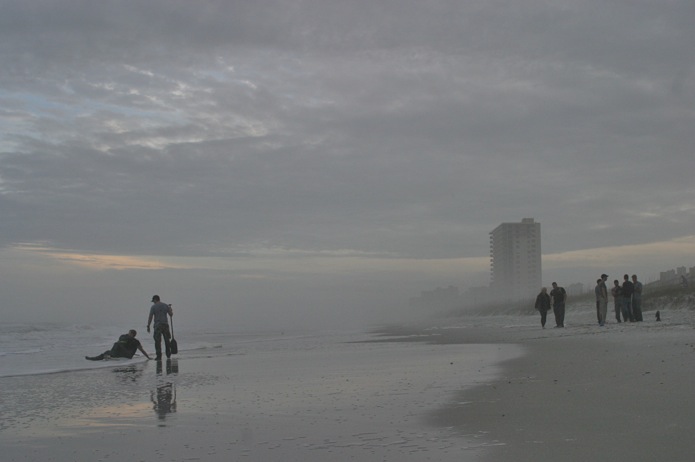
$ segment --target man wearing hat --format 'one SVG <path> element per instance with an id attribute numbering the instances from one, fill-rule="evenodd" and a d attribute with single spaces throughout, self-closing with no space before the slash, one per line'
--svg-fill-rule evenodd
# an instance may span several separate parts
<path id="1" fill-rule="evenodd" d="M 151 301 L 153 304 L 150 309 L 147 325 L 147 332 L 150 333 L 150 325 L 154 319 L 154 332 L 153 337 L 155 342 L 156 360 L 159 361 L 162 359 L 161 344 L 162 337 L 164 338 L 165 352 L 168 359 L 171 355 L 171 348 L 170 344 L 171 338 L 171 333 L 169 327 L 167 315 L 173 318 L 173 311 L 171 305 L 163 303 L 158 295 L 154 295 Z"/>

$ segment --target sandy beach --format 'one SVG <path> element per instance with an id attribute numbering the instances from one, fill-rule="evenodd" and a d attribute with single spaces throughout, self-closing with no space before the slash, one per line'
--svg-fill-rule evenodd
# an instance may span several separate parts
<path id="1" fill-rule="evenodd" d="M 692 396 L 695 317 L 687 310 L 662 313 L 662 323 L 653 322 L 653 313 L 645 313 L 646 322 L 597 326 L 591 309 L 569 310 L 565 329 L 541 329 L 536 316 L 499 316 L 447 319 L 416 327 L 389 327 L 358 337 L 276 340 L 259 347 L 236 349 L 213 348 L 183 352 L 170 362 L 147 361 L 90 370 L 0 378 L 2 390 L 0 440 L 5 461 L 96 461 L 122 459 L 137 461 L 215 461 L 242 460 L 265 461 L 573 461 L 692 461 Z"/>
<path id="2" fill-rule="evenodd" d="M 522 347 L 526 354 L 503 364 L 503 374 L 494 381 L 457 393 L 450 402 L 429 415 L 431 424 L 460 429 L 462 434 L 485 442 L 486 448 L 481 457 L 482 461 L 617 461 L 692 461 L 695 448 L 692 433 L 695 414 L 692 390 L 695 374 L 692 364 L 695 356 L 695 335 L 692 311 L 670 311 L 662 322 L 654 322 L 654 313 L 645 313 L 645 322 L 618 324 L 614 321 L 603 328 L 596 325 L 594 312 L 590 309 L 568 313 L 567 327 L 541 329 L 537 318 L 499 317 L 498 326 L 454 329 L 423 329 L 430 337 L 407 337 L 419 341 L 445 343 L 492 342 L 513 343 Z M 481 324 L 495 324 L 489 320 Z"/>

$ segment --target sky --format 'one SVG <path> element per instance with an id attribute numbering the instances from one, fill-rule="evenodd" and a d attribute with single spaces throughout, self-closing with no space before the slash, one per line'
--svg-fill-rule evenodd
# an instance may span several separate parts
<path id="1" fill-rule="evenodd" d="M 455 285 L 461 289 L 489 284 L 489 234 L 498 224 L 532 218 L 541 223 L 544 283 L 592 283 L 604 271 L 612 277 L 636 272 L 646 283 L 670 268 L 695 266 L 695 27 L 695 3 L 689 0 L 282 0 L 117 1 L 57 0 L 0 0 L 0 306 L 2 319 L 80 322 L 91 326 L 112 321 L 144 325 L 153 293 L 172 305 L 179 323 L 241 329 L 360 326 L 408 317 L 408 299 L 433 288 Z"/>

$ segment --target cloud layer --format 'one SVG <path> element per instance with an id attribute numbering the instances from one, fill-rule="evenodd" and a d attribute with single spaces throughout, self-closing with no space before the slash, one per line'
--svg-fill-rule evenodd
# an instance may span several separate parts
<path id="1" fill-rule="evenodd" d="M 318 274 L 333 273 L 329 268 L 350 268 L 391 285 L 408 266 L 422 269 L 409 280 L 430 284 L 451 268 L 450 281 L 484 282 L 489 232 L 500 223 L 533 217 L 542 224 L 544 254 L 576 255 L 576 271 L 566 275 L 582 281 L 588 271 L 581 253 L 604 248 L 625 248 L 625 264 L 653 274 L 669 268 L 653 267 L 642 246 L 691 237 L 694 222 L 695 58 L 692 2 L 504 1 L 307 1 L 95 2 L 59 1 L 5 2 L 0 23 L 0 123 L 0 247 L 19 255 L 18 246 L 39 246 L 64 255 L 63 263 L 107 262 L 143 268 L 195 263 L 189 271 L 226 270 L 270 278 L 295 276 L 292 291 L 316 293 L 301 255 L 317 261 Z M 335 296 L 364 286 L 338 278 L 322 287 L 340 287 Z M 662 264 L 692 265 L 693 252 L 686 253 Z"/>

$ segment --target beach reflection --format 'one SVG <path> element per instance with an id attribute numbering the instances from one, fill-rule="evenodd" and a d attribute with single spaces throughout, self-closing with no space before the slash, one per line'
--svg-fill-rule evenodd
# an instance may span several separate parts
<path id="1" fill-rule="evenodd" d="M 117 374 L 118 378 L 125 382 L 136 382 L 142 377 L 144 369 L 144 364 L 138 364 L 134 365 L 125 367 L 114 368 L 113 372 Z"/>
<path id="2" fill-rule="evenodd" d="M 164 365 L 161 361 L 157 362 L 157 370 L 158 384 L 155 390 L 151 391 L 150 398 L 155 412 L 160 421 L 164 421 L 168 414 L 176 412 L 177 405 L 176 398 L 176 386 L 173 379 L 179 372 L 178 359 L 167 359 Z"/>

